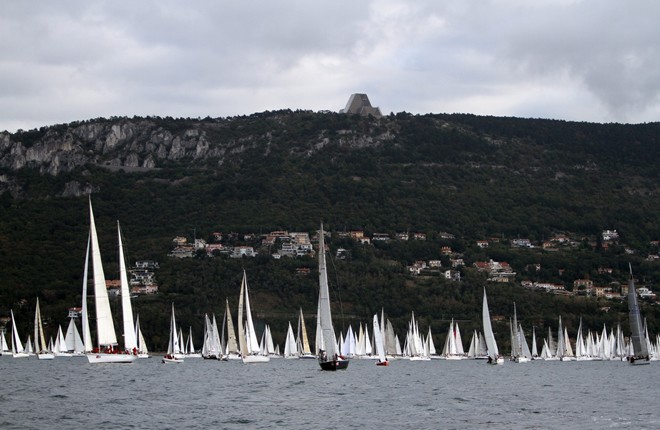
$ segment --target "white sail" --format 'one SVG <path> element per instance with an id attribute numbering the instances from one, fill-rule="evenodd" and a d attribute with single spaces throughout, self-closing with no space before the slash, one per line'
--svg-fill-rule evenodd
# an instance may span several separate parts
<path id="1" fill-rule="evenodd" d="M 253 362 L 265 362 L 269 361 L 268 356 L 260 355 L 260 348 L 252 319 L 247 280 L 245 271 L 244 269 L 241 285 L 241 291 L 239 297 L 238 324 L 239 340 L 239 348 L 244 363 Z"/>
<path id="2" fill-rule="evenodd" d="M 162 363 L 182 363 L 185 356 L 181 352 L 181 347 L 179 339 L 179 335 L 177 332 L 177 328 L 175 316 L 174 303 L 172 303 L 170 326 L 167 354 L 162 358 Z"/>
<path id="3" fill-rule="evenodd" d="M 633 362 L 638 361 L 637 365 L 642 362 L 648 362 L 649 353 L 645 338 L 642 324 L 642 320 L 633 278 L 632 269 L 630 265 L 630 275 L 628 287 L 628 299 L 629 315 L 631 331 L 631 341 L 633 353 L 631 359 L 632 364 Z"/>
<path id="4" fill-rule="evenodd" d="M 201 352 L 204 358 L 218 358 L 219 351 L 215 350 L 213 354 L 211 353 L 214 346 L 211 344 L 212 340 L 212 329 L 210 321 L 208 314 L 205 314 L 204 319 L 204 339 Z M 219 348 L 216 345 L 215 348 Z M 224 325 L 223 328 L 224 331 Z"/>
<path id="5" fill-rule="evenodd" d="M 337 348 L 337 341 L 333 326 L 331 311 L 326 261 L 325 256 L 325 247 L 323 226 L 321 226 L 319 237 L 319 311 L 320 331 L 322 335 L 322 349 L 328 357 L 332 357 L 338 353 Z"/>
<path id="6" fill-rule="evenodd" d="M 499 356 L 499 352 L 492 328 L 492 325 L 489 310 L 485 287 L 484 289 L 483 301 L 482 308 L 482 325 L 483 323 L 485 341 L 487 349 L 487 353 L 489 358 L 489 362 L 493 363 L 497 363 Z"/>
<path id="7" fill-rule="evenodd" d="M 188 357 L 195 358 L 201 358 L 201 353 L 197 351 L 196 350 L 194 346 L 192 333 L 192 329 L 193 328 L 189 327 L 189 334 L 186 346 L 186 352 L 188 356 Z M 215 333 L 217 333 L 217 329 L 216 327 Z"/>
<path id="8" fill-rule="evenodd" d="M 91 352 L 93 348 L 93 343 L 91 337 L 89 322 L 87 303 L 88 274 L 91 241 L 91 232 L 88 237 L 87 247 L 85 257 L 82 292 L 82 307 L 81 311 L 82 315 L 82 323 L 84 352 Z"/>
<path id="9" fill-rule="evenodd" d="M 338 346 L 332 320 L 329 289 L 327 274 L 327 269 L 325 253 L 325 234 L 323 228 L 323 224 L 321 224 L 319 232 L 319 250 L 318 254 L 319 262 L 319 288 L 318 311 L 318 321 L 317 330 L 321 335 L 316 339 L 321 338 L 318 360 L 322 370 L 329 370 L 346 369 L 348 365 L 348 360 L 341 357 L 338 352 Z"/>
<path id="10" fill-rule="evenodd" d="M 177 328 L 175 316 L 174 304 L 172 303 L 170 331 L 168 346 L 167 354 L 174 357 L 178 359 L 182 359 L 183 357 L 181 353 L 181 347 L 178 333 L 177 332 Z"/>
<path id="11" fill-rule="evenodd" d="M 79 354 L 84 352 L 84 346 L 82 340 L 75 323 L 75 318 L 71 318 L 69 323 L 65 337 L 65 343 L 67 351 L 70 352 Z"/>
<path id="12" fill-rule="evenodd" d="M 140 327 L 139 320 L 139 314 L 136 318 L 135 328 L 137 343 L 138 355 L 144 358 L 148 358 L 149 351 L 144 337 Z"/>
<path id="13" fill-rule="evenodd" d="M 93 273 L 93 279 L 97 329 L 97 339 L 99 348 L 117 346 L 117 341 L 107 291 L 96 229 L 91 200 L 89 202 L 90 220 L 91 250 Z"/>
<path id="14" fill-rule="evenodd" d="M 11 315 L 12 327 L 12 355 L 16 358 L 23 358 L 28 357 L 28 351 L 26 351 L 20 338 L 18 332 L 14 315 L 12 310 L 10 310 Z"/>
<path id="15" fill-rule="evenodd" d="M 531 357 L 531 352 L 527 343 L 524 332 L 522 328 L 522 325 L 519 325 L 518 331 L 520 342 L 522 354 L 522 356 L 529 360 L 533 357 Z"/>
<path id="16" fill-rule="evenodd" d="M 6 339 L 5 330 L 1 328 L 0 333 L 0 355 L 9 352 L 9 346 Z"/>
<path id="17" fill-rule="evenodd" d="M 135 327 L 132 309 L 129 286 L 122 239 L 121 230 L 119 225 L 119 221 L 117 221 L 118 242 L 119 254 L 120 287 L 122 307 L 124 342 L 124 349 L 127 351 L 137 351 L 137 340 L 134 328 Z"/>
<path id="18" fill-rule="evenodd" d="M 353 330 L 350 324 L 346 336 L 342 345 L 341 350 L 342 355 L 351 357 L 355 356 L 356 341 Z"/>
<path id="19" fill-rule="evenodd" d="M 385 350 L 384 351 L 383 338 L 380 331 L 380 329 L 377 314 L 374 314 L 373 319 L 373 336 L 375 340 L 376 346 L 376 352 L 378 356 L 379 361 L 383 362 L 386 361 Z"/>
<path id="20" fill-rule="evenodd" d="M 66 342 L 61 326 L 62 325 L 58 326 L 58 330 L 53 350 L 54 354 L 60 356 L 71 356 L 66 345 Z"/>
<path id="21" fill-rule="evenodd" d="M 298 351 L 296 345 L 296 341 L 294 337 L 292 327 L 289 321 L 285 342 L 284 351 L 284 358 L 298 358 Z"/>

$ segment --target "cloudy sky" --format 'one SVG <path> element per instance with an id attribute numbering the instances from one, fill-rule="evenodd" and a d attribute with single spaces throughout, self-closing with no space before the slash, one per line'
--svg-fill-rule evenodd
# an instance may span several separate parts
<path id="1" fill-rule="evenodd" d="M 121 116 L 225 117 L 286 108 L 336 111 L 344 107 L 351 93 L 364 92 L 383 112 L 440 113 L 458 112 L 485 115 L 551 118 L 582 121 L 640 123 L 660 120 L 660 1 L 654 0 L 361 0 L 169 1 L 32 1 L 0 0 L 0 130 L 12 131 L 98 117 Z"/>

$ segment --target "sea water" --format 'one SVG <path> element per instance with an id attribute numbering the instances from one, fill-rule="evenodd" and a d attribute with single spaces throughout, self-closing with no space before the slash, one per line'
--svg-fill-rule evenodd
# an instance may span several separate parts
<path id="1" fill-rule="evenodd" d="M 655 405 L 660 379 L 660 362 L 645 366 L 631 366 L 622 361 L 506 363 L 502 366 L 491 366 L 482 361 L 419 361 L 395 360 L 387 367 L 380 367 L 370 360 L 352 360 L 346 371 L 323 372 L 315 360 L 272 359 L 269 363 L 246 365 L 239 362 L 223 362 L 187 358 L 183 364 L 164 364 L 156 357 L 131 364 L 89 364 L 84 357 L 40 361 L 35 358 L 19 359 L 3 356 L 0 360 L 0 429 L 78 429 L 82 428 L 189 429 L 316 429 L 323 428 L 346 429 L 549 429 L 660 428 L 660 416 Z"/>

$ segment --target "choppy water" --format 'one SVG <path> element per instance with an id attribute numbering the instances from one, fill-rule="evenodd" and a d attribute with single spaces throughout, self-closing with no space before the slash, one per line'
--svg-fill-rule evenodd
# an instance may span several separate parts
<path id="1" fill-rule="evenodd" d="M 0 429 L 45 428 L 49 429 L 108 428 L 163 429 L 266 429 L 275 428 L 298 429 L 321 428 L 350 429 L 455 429 L 478 428 L 500 429 L 633 428 L 660 429 L 660 420 L 655 403 L 660 381 L 660 362 L 645 366 L 633 367 L 624 362 L 536 362 L 521 364 L 506 362 L 504 366 L 490 366 L 481 361 L 437 361 L 423 362 L 395 361 L 387 368 L 378 367 L 370 360 L 353 360 L 345 372 L 321 372 L 316 361 L 275 359 L 266 364 L 245 365 L 241 363 L 188 359 L 181 365 L 164 365 L 157 357 L 127 365 L 90 365 L 85 358 L 57 358 L 51 361 L 0 357 Z"/>

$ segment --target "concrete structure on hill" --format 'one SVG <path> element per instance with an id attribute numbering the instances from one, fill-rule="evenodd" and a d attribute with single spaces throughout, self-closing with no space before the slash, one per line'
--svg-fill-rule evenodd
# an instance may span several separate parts
<path id="1" fill-rule="evenodd" d="M 356 93 L 351 95 L 347 104 L 344 109 L 340 110 L 340 113 L 344 113 L 364 115 L 364 116 L 371 115 L 377 118 L 382 117 L 382 113 L 378 107 L 372 107 L 367 95 L 365 94 Z"/>

